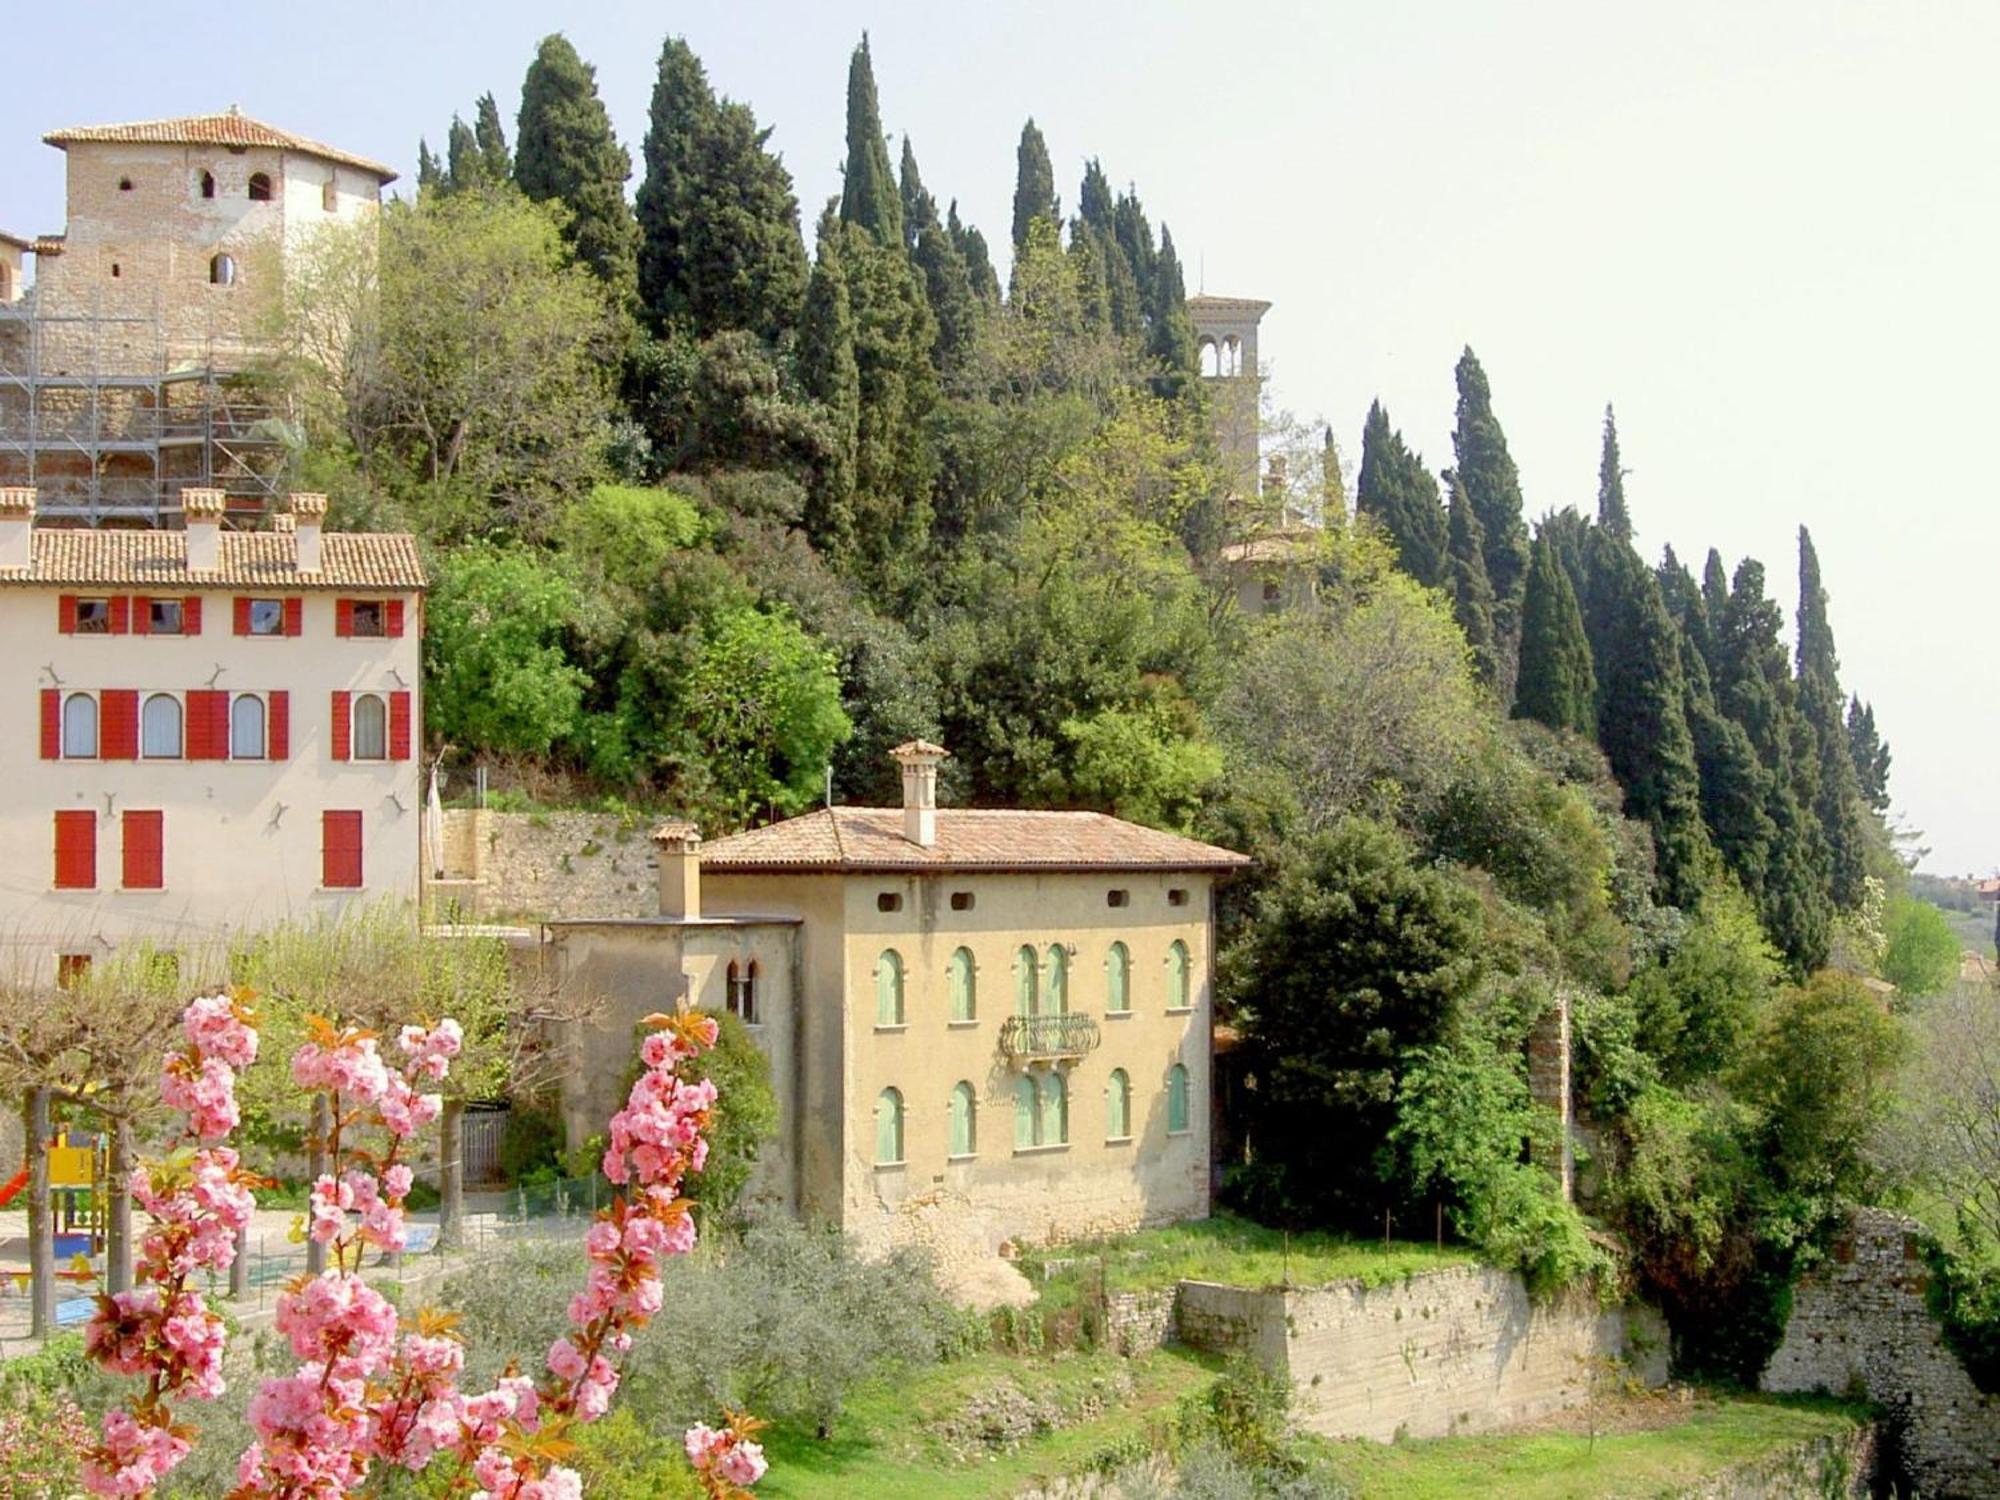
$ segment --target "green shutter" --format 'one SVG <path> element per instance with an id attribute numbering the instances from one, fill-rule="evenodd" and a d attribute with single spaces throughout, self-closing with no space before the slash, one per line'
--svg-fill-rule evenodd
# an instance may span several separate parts
<path id="1" fill-rule="evenodd" d="M 1189 1007 L 1189 957 L 1186 945 L 1177 939 L 1170 947 L 1168 962 L 1168 989 L 1167 1004 L 1169 1009 L 1185 1009 Z"/>
<path id="2" fill-rule="evenodd" d="M 903 969 L 899 955 L 892 949 L 884 951 L 878 960 L 876 971 L 877 1005 L 877 1025 L 901 1025 L 904 1019 L 903 990 Z"/>
<path id="3" fill-rule="evenodd" d="M 894 1087 L 883 1090 L 878 1099 L 876 1118 L 877 1133 L 876 1160 L 879 1164 L 900 1163 L 903 1159 L 903 1102 L 900 1094 Z"/>
<path id="4" fill-rule="evenodd" d="M 1064 1077 L 1058 1073 L 1050 1073 L 1044 1082 L 1041 1091 L 1040 1145 L 1068 1144 L 1067 1097 Z"/>
<path id="5" fill-rule="evenodd" d="M 1130 964 L 1129 952 L 1123 942 L 1116 942 L 1112 945 L 1108 961 L 1108 979 L 1107 1012 L 1122 1013 L 1129 1010 L 1129 986 Z"/>
<path id="6" fill-rule="evenodd" d="M 1039 1097 L 1034 1079 L 1024 1075 L 1016 1081 L 1014 1113 L 1015 1145 L 1017 1150 L 1031 1148 L 1036 1144 Z"/>
<path id="7" fill-rule="evenodd" d="M 974 1096 L 970 1082 L 961 1082 L 954 1088 L 951 1099 L 951 1155 L 959 1157 L 975 1155 L 974 1108 Z"/>
<path id="8" fill-rule="evenodd" d="M 974 967 L 972 956 L 966 948 L 960 947 L 953 955 L 949 971 L 951 1019 L 955 1021 L 970 1021 L 976 1018 Z"/>
<path id="9" fill-rule="evenodd" d="M 1176 1064 L 1170 1069 L 1168 1093 L 1168 1133 L 1180 1133 L 1189 1130 L 1189 1096 L 1188 1073 L 1184 1066 Z"/>
<path id="10" fill-rule="evenodd" d="M 1108 1109 L 1107 1138 L 1114 1140 L 1127 1139 L 1130 1134 L 1130 1090 L 1128 1074 L 1122 1069 L 1115 1069 L 1111 1075 L 1108 1090 Z"/>
<path id="11" fill-rule="evenodd" d="M 1038 1013 L 1037 984 L 1037 958 L 1033 948 L 1024 946 L 1017 952 L 1016 969 L 1017 985 L 1016 1016 L 1029 1017 Z"/>
<path id="12" fill-rule="evenodd" d="M 1067 955 L 1062 945 L 1052 945 L 1048 950 L 1048 980 L 1045 1001 L 1045 1010 L 1052 1015 L 1061 1015 L 1067 1013 Z"/>

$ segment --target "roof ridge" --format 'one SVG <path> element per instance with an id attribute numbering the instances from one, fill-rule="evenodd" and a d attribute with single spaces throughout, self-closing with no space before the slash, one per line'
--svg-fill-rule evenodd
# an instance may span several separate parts
<path id="1" fill-rule="evenodd" d="M 837 857 L 844 863 L 847 857 L 846 851 L 840 828 L 840 819 L 835 815 L 835 809 L 830 803 L 824 810 L 828 816 L 828 820 L 833 836 Z"/>

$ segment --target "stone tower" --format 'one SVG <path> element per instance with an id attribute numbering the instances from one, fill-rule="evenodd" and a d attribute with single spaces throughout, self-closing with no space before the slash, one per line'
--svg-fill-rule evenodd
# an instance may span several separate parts
<path id="1" fill-rule="evenodd" d="M 1217 443 L 1229 472 L 1231 493 L 1244 497 L 1256 494 L 1259 463 L 1259 395 L 1258 330 L 1261 319 L 1273 304 L 1264 300 L 1200 294 L 1186 298 L 1186 309 L 1196 334 L 1201 375 L 1211 383 Z"/>

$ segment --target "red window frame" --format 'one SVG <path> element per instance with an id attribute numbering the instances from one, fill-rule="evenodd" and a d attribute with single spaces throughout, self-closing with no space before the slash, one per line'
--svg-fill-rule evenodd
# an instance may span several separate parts
<path id="1" fill-rule="evenodd" d="M 93 810 L 57 810 L 54 815 L 54 887 L 60 890 L 94 890 L 96 886 L 96 815 Z"/>
<path id="2" fill-rule="evenodd" d="M 358 810 L 324 810 L 322 814 L 322 887 L 328 889 L 360 889 L 364 883 L 362 813 Z"/>

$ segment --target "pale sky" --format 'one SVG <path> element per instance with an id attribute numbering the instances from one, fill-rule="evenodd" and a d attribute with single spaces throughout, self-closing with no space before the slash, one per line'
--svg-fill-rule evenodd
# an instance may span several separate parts
<path id="1" fill-rule="evenodd" d="M 1005 247 L 1019 127 L 1032 113 L 1048 138 L 1066 209 L 1090 154 L 1173 229 L 1194 289 L 1271 299 L 1262 345 L 1280 406 L 1331 422 L 1352 463 L 1368 401 L 1377 396 L 1434 468 L 1449 462 L 1455 356 L 1469 342 L 1485 364 L 1533 515 L 1594 501 L 1601 407 L 1615 401 L 1640 548 L 1760 556 L 1788 616 L 1795 599 L 1795 527 L 1811 526 L 1831 596 L 1846 685 L 1871 700 L 1893 749 L 1895 806 L 1933 848 L 1926 869 L 1986 874 L 2000 867 L 2000 709 L 1989 582 L 2000 551 L 2000 515 L 1974 439 L 1994 410 L 2000 303 L 1985 285 L 2000 263 L 2000 114 L 1993 105 L 2000 7 L 1989 3 L 1694 0 L 1644 7 L 1591 0 L 1505 4 L 850 3 L 836 0 L 534 6 L 524 0 L 177 7 L 119 2 L 21 8 L 7 20 L 8 87 L 0 92 L 0 230 L 49 233 L 62 227 L 61 155 L 38 140 L 50 128 L 241 107 L 264 120 L 413 171 L 419 134 L 441 150 L 450 115 L 491 88 L 511 129 L 521 76 L 541 35 L 559 22 L 588 61 L 635 163 L 660 39 L 685 34 L 719 90 L 751 104 L 794 173 L 807 223 L 839 183 L 847 53 L 870 31 L 886 130 L 912 135 L 928 187 Z"/>

